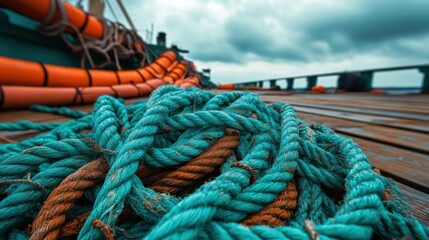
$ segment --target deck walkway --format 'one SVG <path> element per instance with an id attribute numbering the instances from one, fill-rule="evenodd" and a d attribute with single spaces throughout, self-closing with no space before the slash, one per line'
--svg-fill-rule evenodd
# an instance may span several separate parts
<path id="1" fill-rule="evenodd" d="M 258 92 L 265 102 L 287 102 L 295 107 L 298 117 L 309 123 L 320 122 L 334 129 L 337 133 L 354 139 L 363 149 L 371 161 L 372 165 L 380 170 L 382 174 L 391 178 L 397 183 L 412 206 L 415 216 L 429 226 L 429 95 L 388 95 L 361 93 L 333 94 L 314 94 L 290 93 L 282 91 L 274 91 L 264 92 Z M 70 119 L 51 114 L 21 110 L 0 113 L 0 122 L 8 122 L 20 120 L 28 120 L 38 122 L 65 121 Z M 39 133 L 32 131 L 24 132 L 0 132 L 0 143 L 19 141 L 33 136 Z M 92 106 L 79 106 L 72 108 L 92 112 Z"/>

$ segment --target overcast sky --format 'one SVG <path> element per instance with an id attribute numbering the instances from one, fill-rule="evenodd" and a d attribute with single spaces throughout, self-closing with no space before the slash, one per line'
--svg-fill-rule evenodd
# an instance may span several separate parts
<path id="1" fill-rule="evenodd" d="M 184 0 L 180 1 L 168 0 L 123 0 L 130 14 L 142 37 L 146 38 L 145 29 L 150 29 L 150 23 L 154 24 L 155 32 L 166 31 L 168 45 L 173 43 L 191 52 L 186 57 L 196 62 L 198 68 L 211 68 L 213 82 L 235 82 L 305 74 L 415 64 L 429 63 L 429 0 L 276 0 Z M 375 75 L 376 84 L 400 85 L 421 84 L 421 75 L 415 71 L 399 73 Z M 116 13 L 118 20 L 125 23 L 125 19 L 114 1 L 109 0 Z M 115 20 L 108 7 L 105 15 Z"/>

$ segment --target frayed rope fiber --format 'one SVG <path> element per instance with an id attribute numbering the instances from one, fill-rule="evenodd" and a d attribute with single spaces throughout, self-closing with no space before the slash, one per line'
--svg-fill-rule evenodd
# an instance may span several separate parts
<path id="1" fill-rule="evenodd" d="M 0 124 L 0 130 L 19 131 L 30 129 L 47 132 L 21 142 L 0 145 L 0 239 L 258 239 L 343 239 L 400 238 L 429 239 L 429 228 L 413 218 L 409 207 L 398 189 L 391 181 L 374 171 L 365 155 L 356 143 L 335 133 L 322 125 L 309 125 L 298 119 L 292 107 L 282 102 L 266 106 L 256 94 L 244 92 L 228 92 L 217 95 L 211 92 L 165 85 L 155 91 L 147 102 L 139 102 L 126 106 L 123 102 L 108 96 L 99 97 L 91 114 L 64 108 L 51 108 L 43 106 L 33 106 L 32 110 L 64 115 L 75 119 L 62 123 L 33 123 L 26 121 Z"/>

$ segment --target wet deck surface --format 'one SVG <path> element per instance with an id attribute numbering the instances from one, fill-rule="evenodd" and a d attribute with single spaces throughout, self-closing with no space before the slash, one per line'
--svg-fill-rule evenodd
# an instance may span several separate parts
<path id="1" fill-rule="evenodd" d="M 277 91 L 258 92 L 265 102 L 287 102 L 294 106 L 299 118 L 309 123 L 322 123 L 334 129 L 337 133 L 354 139 L 362 148 L 369 158 L 373 166 L 379 169 L 383 175 L 390 177 L 397 183 L 412 206 L 415 216 L 427 225 L 429 224 L 429 95 L 386 95 L 349 93 L 345 94 L 293 94 Z M 36 122 L 67 121 L 68 118 L 51 114 L 21 110 L 0 113 L 0 122 L 8 122 L 20 120 L 28 120 Z M 0 132 L 0 143 L 14 142 L 35 136 L 38 132 L 30 131 L 24 132 Z M 71 108 L 92 112 L 92 106 L 80 106 Z"/>

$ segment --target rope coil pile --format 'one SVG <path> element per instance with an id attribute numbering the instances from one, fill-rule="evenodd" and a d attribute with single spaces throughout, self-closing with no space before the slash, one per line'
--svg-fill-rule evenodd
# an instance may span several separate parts
<path id="1" fill-rule="evenodd" d="M 429 228 L 414 219 L 398 188 L 390 181 L 373 170 L 366 156 L 352 140 L 337 135 L 323 125 L 308 125 L 297 118 L 292 107 L 282 102 L 266 106 L 256 94 L 238 92 L 229 92 L 216 95 L 211 92 L 165 85 L 154 92 L 148 102 L 138 102 L 128 106 L 109 96 L 100 97 L 95 104 L 93 114 L 37 106 L 33 109 L 72 116 L 76 119 L 63 123 L 32 124 L 12 123 L 0 125 L 0 129 L 22 129 L 26 127 L 51 131 L 18 143 L 0 145 L 0 187 L 2 193 L 0 203 L 0 238 L 11 239 L 215 239 L 368 239 L 372 237 L 429 239 Z"/>

